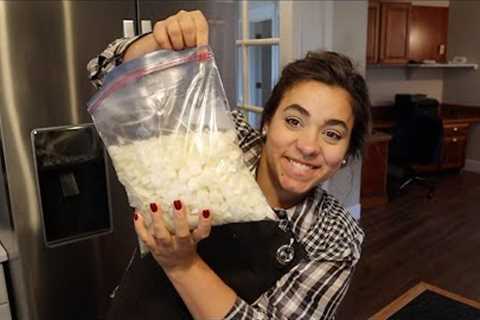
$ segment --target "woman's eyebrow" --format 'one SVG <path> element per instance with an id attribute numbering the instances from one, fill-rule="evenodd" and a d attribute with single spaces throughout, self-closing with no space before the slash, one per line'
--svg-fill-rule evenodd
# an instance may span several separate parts
<path id="1" fill-rule="evenodd" d="M 309 111 L 297 104 L 291 104 L 284 109 L 284 111 L 293 110 L 294 110 L 300 113 L 305 116 L 310 117 L 310 115 Z M 329 120 L 325 121 L 324 125 L 329 126 L 341 126 L 344 130 L 348 131 L 349 130 L 347 125 L 344 121 L 337 119 L 327 119 Z"/>
<path id="2" fill-rule="evenodd" d="M 325 121 L 325 125 L 330 126 L 339 126 L 343 127 L 344 131 L 345 129 L 348 133 L 348 129 L 349 130 L 347 125 L 344 121 L 336 119 L 327 119 L 329 120 Z"/>
<path id="3" fill-rule="evenodd" d="M 291 110 L 295 110 L 302 114 L 303 115 L 309 117 L 310 115 L 310 113 L 305 109 L 299 105 L 297 104 L 292 104 L 288 106 L 283 110 L 286 111 Z"/>

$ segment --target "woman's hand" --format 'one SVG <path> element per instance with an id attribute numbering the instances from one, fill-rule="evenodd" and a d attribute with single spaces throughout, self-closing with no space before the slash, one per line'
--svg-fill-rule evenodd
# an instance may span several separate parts
<path id="1" fill-rule="evenodd" d="M 134 214 L 134 221 L 135 229 L 140 238 L 146 245 L 156 260 L 168 275 L 170 273 L 181 272 L 187 270 L 197 262 L 199 258 L 196 250 L 196 246 L 199 241 L 208 237 L 211 229 L 211 218 L 210 211 L 205 208 L 199 216 L 199 222 L 198 227 L 191 232 L 187 220 L 187 209 L 182 204 L 180 200 L 174 201 L 174 215 L 175 235 L 172 235 L 165 226 L 163 219 L 163 211 L 155 204 L 151 204 L 152 212 L 152 226 L 149 230 L 145 227 L 142 215 L 136 212 Z"/>
<path id="2" fill-rule="evenodd" d="M 197 228 L 190 232 L 186 217 L 187 213 L 184 205 L 178 199 L 174 204 L 174 222 L 176 234 L 172 235 L 166 228 L 163 219 L 163 214 L 156 204 L 151 205 L 153 219 L 152 226 L 149 230 L 145 227 L 143 217 L 135 211 L 134 222 L 136 232 L 149 249 L 156 260 L 160 265 L 192 315 L 194 319 L 223 319 L 232 308 L 237 298 L 236 293 L 222 281 L 220 277 L 198 256 L 196 249 L 197 242 L 209 236 L 212 218 L 208 210 L 203 210 L 199 218 L 199 224 Z"/>
<path id="3" fill-rule="evenodd" d="M 202 12 L 198 10 L 194 11 L 187 11 L 181 10 L 176 14 L 167 18 L 167 19 L 156 22 L 152 33 L 137 40 L 128 48 L 124 55 L 124 62 L 156 50 L 161 49 L 165 49 L 182 50 L 186 48 L 191 48 L 197 46 L 208 45 L 208 24 L 206 19 Z"/>

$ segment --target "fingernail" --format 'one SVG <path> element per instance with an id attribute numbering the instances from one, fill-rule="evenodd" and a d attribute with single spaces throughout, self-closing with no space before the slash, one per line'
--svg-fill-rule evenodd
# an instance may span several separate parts
<path id="1" fill-rule="evenodd" d="M 201 61 L 201 60 L 205 60 L 209 58 L 208 57 L 209 53 L 207 52 L 201 52 L 197 53 L 197 59 Z"/>
<path id="2" fill-rule="evenodd" d="M 205 219 L 208 219 L 210 215 L 210 213 L 208 209 L 206 209 L 202 211 L 202 214 Z"/>
<path id="3" fill-rule="evenodd" d="M 174 202 L 174 206 L 176 210 L 181 210 L 182 208 L 182 204 L 180 200 L 175 200 Z"/>
<path id="4" fill-rule="evenodd" d="M 158 208 L 157 204 L 155 203 L 150 203 L 150 208 L 152 212 L 157 212 Z"/>
<path id="5" fill-rule="evenodd" d="M 138 214 L 134 212 L 133 215 L 134 222 L 135 221 L 139 220 L 138 219 Z"/>

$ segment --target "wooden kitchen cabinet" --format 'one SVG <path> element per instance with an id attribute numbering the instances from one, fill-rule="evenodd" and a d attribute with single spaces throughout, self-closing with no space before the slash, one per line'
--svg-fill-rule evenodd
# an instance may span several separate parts
<path id="1" fill-rule="evenodd" d="M 407 63 L 409 59 L 408 55 L 409 49 L 409 27 L 411 3 L 381 3 L 381 11 L 380 42 L 380 49 L 379 62 L 396 64 Z"/>
<path id="2" fill-rule="evenodd" d="M 437 62 L 446 62 L 447 35 L 448 33 L 448 7 L 411 6 L 409 38 L 409 59 L 417 61 L 428 60 L 434 60 Z"/>
<path id="3" fill-rule="evenodd" d="M 367 39 L 367 63 L 371 64 L 374 63 L 378 63 L 379 53 L 379 43 L 380 21 L 380 3 L 375 1 L 370 1 L 368 8 L 368 16 Z"/>
<path id="4" fill-rule="evenodd" d="M 385 1 L 370 0 L 368 11 L 367 42 L 367 63 L 371 64 L 382 63 L 405 63 L 408 61 L 409 27 L 410 13 L 411 3 L 406 3 L 384 2 Z"/>
<path id="5" fill-rule="evenodd" d="M 419 61 L 426 60 L 434 60 L 438 62 L 446 62 L 448 23 L 448 7 L 414 6 L 410 3 L 388 1 L 370 0 L 368 11 L 367 42 L 367 64 L 404 64 L 411 60 Z"/>
<path id="6" fill-rule="evenodd" d="M 442 148 L 442 160 L 441 165 L 442 169 L 461 169 L 465 164 L 465 154 L 467 142 L 467 136 L 469 127 L 469 123 L 460 123 L 458 124 L 448 124 L 444 125 L 444 136 Z"/>

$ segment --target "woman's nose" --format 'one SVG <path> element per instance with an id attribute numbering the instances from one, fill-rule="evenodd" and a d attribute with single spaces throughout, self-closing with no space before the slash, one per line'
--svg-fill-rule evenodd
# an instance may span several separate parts
<path id="1" fill-rule="evenodd" d="M 306 157 L 311 158 L 319 154 L 320 150 L 320 145 L 318 137 L 319 136 L 315 133 L 304 133 L 299 136 L 297 142 L 297 149 Z"/>

